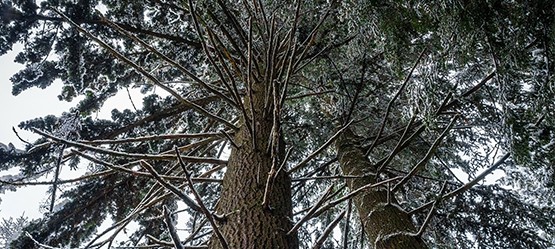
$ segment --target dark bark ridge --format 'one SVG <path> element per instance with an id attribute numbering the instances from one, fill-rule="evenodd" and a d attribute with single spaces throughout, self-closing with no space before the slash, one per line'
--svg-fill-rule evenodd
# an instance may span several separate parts
<path id="1" fill-rule="evenodd" d="M 225 216 L 220 228 L 230 248 L 298 248 L 298 243 L 296 235 L 285 235 L 292 227 L 292 211 L 291 180 L 284 170 L 278 171 L 274 178 L 269 181 L 270 187 L 266 197 L 267 205 L 262 205 L 268 176 L 277 162 L 279 164 L 284 158 L 284 152 L 282 144 L 278 154 L 273 156 L 266 148 L 268 148 L 274 122 L 271 115 L 264 115 L 265 110 L 264 105 L 264 85 L 259 83 L 254 85 L 253 105 L 255 118 L 251 119 L 256 123 L 256 146 L 252 145 L 253 140 L 247 126 L 243 124 L 234 137 L 234 143 L 238 146 L 232 148 L 222 186 L 222 193 L 216 209 L 217 214 Z M 213 237 L 208 248 L 221 248 L 219 242 Z M 244 106 L 251 106 L 248 97 L 245 101 Z"/>

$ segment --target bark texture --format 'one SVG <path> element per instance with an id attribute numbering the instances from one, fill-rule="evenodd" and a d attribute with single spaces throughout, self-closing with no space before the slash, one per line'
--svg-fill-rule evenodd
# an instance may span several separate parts
<path id="1" fill-rule="evenodd" d="M 234 137 L 237 147 L 233 147 L 223 181 L 221 198 L 217 206 L 217 214 L 226 215 L 226 220 L 220 225 L 220 229 L 230 248 L 252 249 L 265 248 L 298 248 L 297 235 L 289 236 L 285 235 L 292 227 L 292 212 L 291 181 L 288 175 L 282 170 L 271 180 L 267 198 L 268 207 L 262 205 L 269 172 L 271 171 L 274 160 L 282 162 L 284 154 L 282 149 L 272 157 L 272 153 L 267 150 L 273 125 L 272 111 L 268 112 L 264 108 L 264 98 L 262 84 L 258 84 L 254 97 L 253 103 L 256 128 L 256 136 L 253 140 L 247 127 L 243 125 Z M 209 248 L 222 248 L 220 243 L 214 235 L 209 244 Z M 250 108 L 250 100 L 246 99 L 244 105 Z M 256 149 L 253 149 L 252 141 L 256 141 Z M 277 169 L 275 164 L 273 169 Z"/>
<path id="2" fill-rule="evenodd" d="M 377 249 L 396 249 L 419 248 L 428 248 L 421 238 L 411 235 L 417 232 L 408 214 L 398 206 L 397 206 L 393 196 L 389 206 L 387 200 L 387 189 L 384 187 L 372 189 L 360 194 L 353 199 L 353 202 L 363 223 L 364 229 L 368 237 L 371 244 Z M 340 165 L 344 174 L 353 175 L 363 175 L 377 170 L 365 156 L 363 151 L 357 145 L 357 137 L 351 130 L 347 129 L 337 138 L 336 145 Z M 375 177 L 371 176 L 365 178 L 353 179 L 348 181 L 348 187 L 352 190 L 357 189 L 365 185 L 377 183 Z"/>

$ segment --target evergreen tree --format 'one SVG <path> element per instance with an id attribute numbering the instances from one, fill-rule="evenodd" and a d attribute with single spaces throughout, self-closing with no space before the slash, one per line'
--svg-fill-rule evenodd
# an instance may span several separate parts
<path id="1" fill-rule="evenodd" d="M 26 46 L 15 60 L 27 67 L 12 77 L 14 96 L 31 87 L 47 87 L 58 78 L 65 84 L 58 98 L 64 102 L 83 96 L 75 107 L 62 113 L 22 122 L 19 127 L 42 135 L 23 150 L 0 148 L 0 169 L 20 168 L 20 178 L 1 179 L 0 191 L 28 185 L 45 184 L 50 186 L 46 215 L 29 223 L 11 248 L 37 248 L 41 246 L 102 248 L 110 244 L 132 221 L 139 225 L 127 241 L 118 242 L 120 247 L 237 248 L 545 248 L 555 245 L 554 198 L 555 91 L 552 70 L 555 7 L 548 1 L 287 1 L 173 1 L 159 0 L 123 1 L 37 1 L 25 0 L 0 3 L 0 54 L 4 54 L 18 41 Z M 144 96 L 141 109 L 112 110 L 112 120 L 94 118 L 107 99 L 128 88 L 140 88 Z M 85 175 L 75 179 L 60 179 L 61 167 L 81 170 Z M 503 170 L 507 177 L 493 184 L 483 184 L 484 177 L 496 170 Z M 469 179 L 460 179 L 454 168 L 469 174 Z M 113 223 L 107 230 L 97 231 L 104 221 Z M 51 177 L 49 182 L 36 182 L 41 175 Z"/>

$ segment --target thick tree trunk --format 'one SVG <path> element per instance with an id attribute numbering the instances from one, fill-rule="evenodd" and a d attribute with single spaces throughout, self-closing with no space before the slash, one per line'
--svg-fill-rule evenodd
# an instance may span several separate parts
<path id="1" fill-rule="evenodd" d="M 411 235 L 416 233 L 416 229 L 407 213 L 397 206 L 393 196 L 391 198 L 390 204 L 387 202 L 387 188 L 376 188 L 360 194 L 353 199 L 353 202 L 363 223 L 364 229 L 368 237 L 371 244 L 375 249 L 395 249 L 418 248 L 427 248 L 425 244 L 421 238 Z M 357 138 L 351 130 L 347 129 L 340 136 L 336 142 L 336 146 L 338 153 L 338 158 L 342 172 L 348 175 L 363 175 L 370 172 L 374 172 L 377 170 L 364 155 L 364 152 L 356 145 Z M 367 178 L 353 179 L 348 181 L 348 187 L 353 190 L 368 184 L 376 183 L 376 178 L 372 176 Z"/>
<path id="2" fill-rule="evenodd" d="M 275 153 L 276 161 L 267 150 L 273 123 L 272 114 L 264 115 L 264 92 L 262 84 L 257 84 L 253 103 L 256 128 L 256 150 L 252 144 L 253 140 L 247 127 L 244 124 L 233 138 L 238 147 L 233 146 L 222 185 L 222 194 L 216 209 L 218 215 L 225 215 L 225 221 L 220 225 L 220 229 L 230 248 L 239 248 L 243 249 L 252 248 L 298 248 L 297 236 L 287 236 L 286 234 L 292 227 L 292 214 L 291 181 L 289 177 L 283 170 L 276 175 L 274 179 L 270 181 L 270 186 L 266 200 L 268 205 L 262 205 L 268 176 L 272 168 L 272 164 L 283 160 L 283 149 Z M 209 244 L 209 248 L 223 248 L 217 238 L 213 236 Z M 247 98 L 245 105 L 250 113 L 250 103 Z M 273 169 L 277 169 L 275 164 Z"/>

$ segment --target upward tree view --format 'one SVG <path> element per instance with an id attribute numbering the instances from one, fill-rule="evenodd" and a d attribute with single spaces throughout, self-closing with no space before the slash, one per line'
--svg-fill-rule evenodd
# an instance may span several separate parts
<path id="1" fill-rule="evenodd" d="M 555 248 L 555 57 L 555 5 L 549 0 L 334 1 L 204 0 L 13 0 L 0 3 L 0 55 L 7 53 L 17 42 L 25 46 L 15 59 L 26 67 L 11 77 L 13 96 L 33 87 L 47 88 L 57 79 L 63 83 L 59 101 L 81 100 L 70 110 L 54 110 L 57 114 L 20 122 L 13 132 L 27 130 L 42 136 L 37 141 L 25 141 L 26 147 L 0 146 L 0 171 L 19 170 L 19 176 L 0 178 L 0 192 L 38 185 L 49 186 L 43 200 L 44 217 L 34 220 L 4 220 L 0 232 L 5 248 L 460 248 Z M 140 88 L 142 103 L 135 102 L 133 109 L 113 109 L 110 121 L 95 115 L 117 92 Z M 80 177 L 64 178 L 61 170 L 81 173 Z M 483 180 L 493 173 L 504 176 L 495 182 Z"/>

